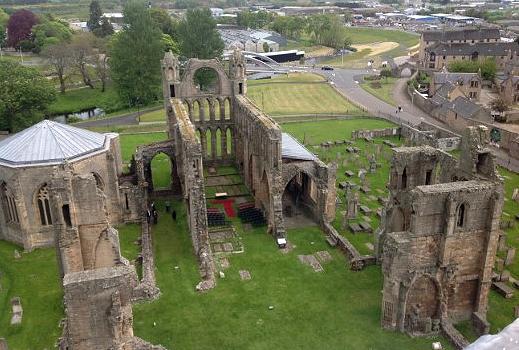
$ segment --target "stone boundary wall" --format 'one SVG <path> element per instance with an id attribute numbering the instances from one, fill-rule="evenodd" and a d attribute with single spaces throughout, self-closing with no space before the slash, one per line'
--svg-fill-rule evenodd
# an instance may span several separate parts
<path id="1" fill-rule="evenodd" d="M 362 270 L 365 266 L 372 265 L 376 264 L 376 258 L 371 255 L 361 255 L 354 246 L 350 243 L 348 239 L 339 234 L 335 228 L 329 223 L 325 223 L 321 226 L 326 235 L 338 246 L 348 259 L 350 263 L 351 270 L 358 271 Z"/>
<path id="2" fill-rule="evenodd" d="M 417 145 L 428 145 L 435 148 L 438 148 L 444 151 L 451 151 L 459 148 L 461 141 L 461 136 L 458 135 L 447 130 L 426 122 L 422 122 L 416 127 L 408 125 L 402 125 L 400 132 L 402 136 L 411 141 Z"/>
<path id="3" fill-rule="evenodd" d="M 395 136 L 399 134 L 400 134 L 400 127 L 390 127 L 392 128 L 376 129 L 370 130 L 360 129 L 352 131 L 352 140 L 354 140 L 364 138 L 378 138 L 391 136 Z"/>
<path id="4" fill-rule="evenodd" d="M 442 319 L 441 324 L 442 332 L 447 339 L 453 344 L 456 349 L 461 350 L 468 346 L 470 344 L 460 332 L 453 326 L 451 322 L 446 319 Z"/>

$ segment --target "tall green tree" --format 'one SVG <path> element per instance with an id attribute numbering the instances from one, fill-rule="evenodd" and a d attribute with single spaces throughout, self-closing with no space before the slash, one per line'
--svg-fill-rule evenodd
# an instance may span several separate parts
<path id="1" fill-rule="evenodd" d="M 9 19 L 9 15 L 3 11 L 4 10 L 0 8 L 0 47 L 3 47 L 6 37 L 6 27 Z"/>
<path id="2" fill-rule="evenodd" d="M 175 23 L 171 17 L 165 9 L 155 7 L 150 9 L 150 13 L 153 19 L 158 25 L 164 34 L 166 34 L 172 37 L 176 37 L 176 32 Z"/>
<path id="3" fill-rule="evenodd" d="M 112 45 L 110 63 L 112 78 L 119 94 L 124 101 L 128 101 L 130 105 L 141 104 L 146 104 L 156 99 L 159 93 L 160 81 L 160 60 L 163 55 L 164 45 L 162 41 L 162 33 L 157 24 L 152 18 L 144 1 L 132 0 L 125 5 L 124 12 L 124 23 L 123 30 L 115 35 Z"/>
<path id="4" fill-rule="evenodd" d="M 27 127 L 43 119 L 45 109 L 55 100 L 56 96 L 55 90 L 51 83 L 35 69 L 23 66 L 17 63 L 0 59 L 0 93 L 0 129 L 15 132 Z"/>
<path id="5" fill-rule="evenodd" d="M 90 14 L 89 19 L 87 22 L 87 26 L 92 32 L 100 27 L 101 23 L 102 11 L 99 3 L 97 0 L 93 0 L 90 4 Z"/>
<path id="6" fill-rule="evenodd" d="M 188 10 L 184 20 L 180 22 L 178 30 L 178 35 L 181 46 L 181 50 L 183 55 L 189 58 L 209 59 L 221 56 L 224 48 L 224 44 L 216 28 L 216 22 L 212 17 L 209 8 Z"/>
<path id="7" fill-rule="evenodd" d="M 101 20 L 101 22 L 100 27 L 94 30 L 93 33 L 96 37 L 103 38 L 111 35 L 114 33 L 114 29 L 112 25 L 107 18 L 103 16 Z"/>

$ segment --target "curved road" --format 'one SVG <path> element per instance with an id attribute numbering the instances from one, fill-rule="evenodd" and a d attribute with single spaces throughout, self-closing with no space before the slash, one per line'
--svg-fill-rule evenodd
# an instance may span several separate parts
<path id="1" fill-rule="evenodd" d="M 405 90 L 405 80 L 401 79 L 397 81 L 393 94 L 394 100 L 404 108 L 402 112 L 396 113 L 396 107 L 384 102 L 360 87 L 359 82 L 361 82 L 363 76 L 373 74 L 371 70 L 365 70 L 343 69 L 337 68 L 332 71 L 325 71 L 314 69 L 312 71 L 328 78 L 328 80 L 334 84 L 338 92 L 342 94 L 348 99 L 372 114 L 394 122 L 395 118 L 401 123 L 415 125 L 424 120 L 430 123 L 451 130 L 448 126 L 432 117 L 417 107 L 412 104 Z M 512 158 L 504 151 L 493 147 L 493 151 L 495 155 L 498 164 L 514 172 L 519 172 L 519 160 Z"/>

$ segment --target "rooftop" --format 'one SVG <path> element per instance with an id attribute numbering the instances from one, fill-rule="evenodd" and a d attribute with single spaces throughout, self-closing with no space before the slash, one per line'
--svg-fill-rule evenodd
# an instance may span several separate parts
<path id="1" fill-rule="evenodd" d="M 102 134 L 78 128 L 48 120 L 44 120 L 32 126 L 1 141 L 0 142 L 0 163 L 10 166 L 59 164 L 65 161 L 70 161 L 85 155 L 105 149 L 105 145 L 109 134 Z"/>
<path id="2" fill-rule="evenodd" d="M 508 55 L 510 50 L 513 52 L 519 52 L 519 43 L 515 42 L 507 43 L 509 42 L 484 43 L 477 43 L 473 44 L 467 43 L 437 43 L 426 49 L 426 51 L 433 52 L 438 55 L 446 55 L 450 56 L 455 55 L 466 56 L 471 55 L 476 53 L 480 56 L 503 56 Z"/>
<path id="3" fill-rule="evenodd" d="M 301 160 L 315 160 L 316 156 L 310 152 L 301 144 L 293 137 L 291 135 L 286 133 L 282 133 L 282 158 L 285 158 Z"/>
<path id="4" fill-rule="evenodd" d="M 499 29 L 495 28 L 462 28 L 464 29 L 440 30 L 428 30 L 422 32 L 423 39 L 426 41 L 436 41 L 459 40 L 467 40 L 500 39 L 500 33 Z M 440 17 L 441 14 L 431 15 Z"/>

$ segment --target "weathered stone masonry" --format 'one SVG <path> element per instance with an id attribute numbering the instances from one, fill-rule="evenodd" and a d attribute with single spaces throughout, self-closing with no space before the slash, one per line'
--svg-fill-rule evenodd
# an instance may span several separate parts
<path id="1" fill-rule="evenodd" d="M 459 162 L 447 153 L 427 146 L 394 149 L 389 188 L 390 198 L 383 225 L 378 235 L 378 257 L 382 264 L 384 279 L 381 326 L 414 334 L 425 334 L 437 332 L 451 321 L 471 319 L 485 323 L 491 279 L 499 233 L 499 222 L 503 204 L 503 184 L 494 167 L 493 157 L 488 148 L 488 130 L 484 127 L 466 129 L 461 146 L 461 158 Z"/>

